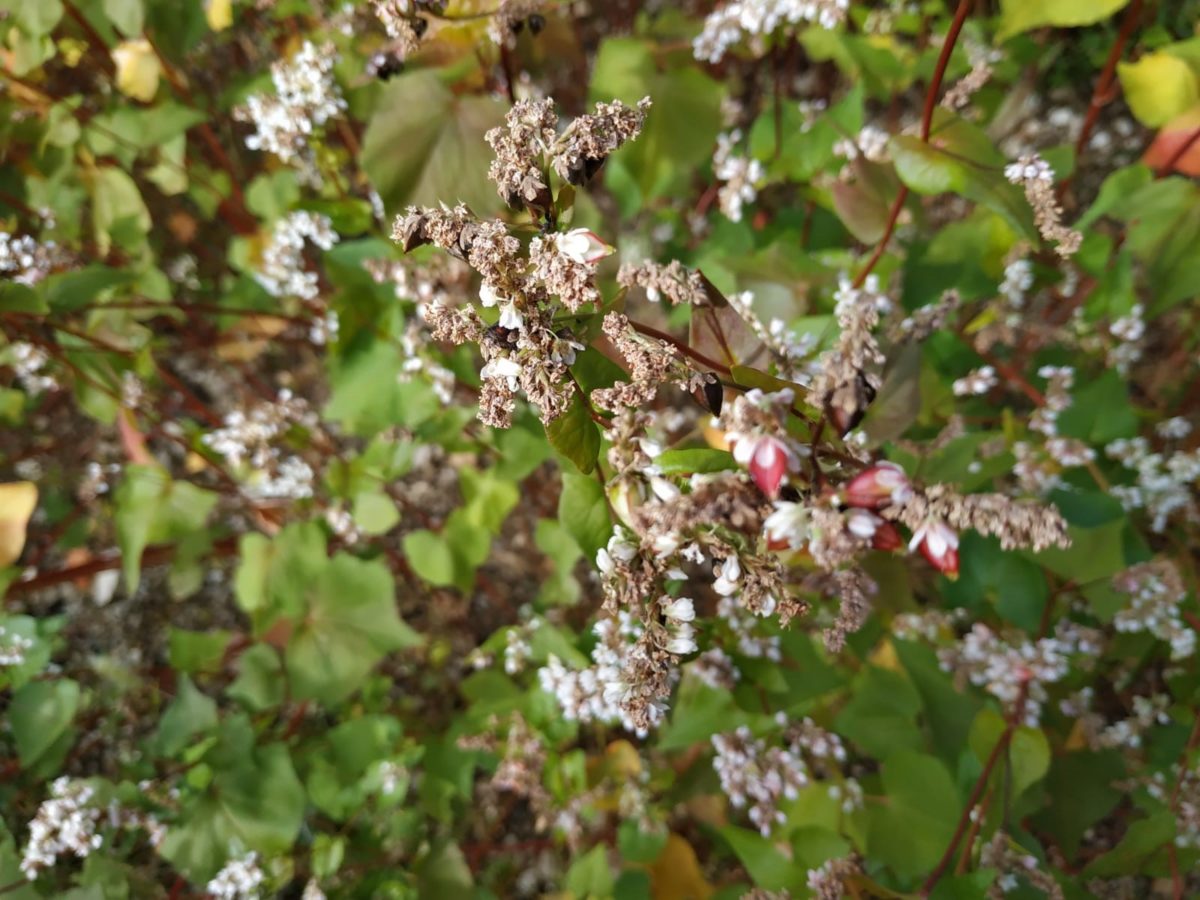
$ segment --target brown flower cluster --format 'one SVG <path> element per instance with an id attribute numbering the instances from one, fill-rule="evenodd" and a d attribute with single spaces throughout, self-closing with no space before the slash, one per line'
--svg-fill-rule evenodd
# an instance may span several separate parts
<path id="1" fill-rule="evenodd" d="M 1065 548 L 1070 546 L 1066 523 L 1056 509 L 1031 501 L 1019 501 L 1002 494 L 992 493 L 962 495 L 946 484 L 937 484 L 911 493 L 904 502 L 882 511 L 884 517 L 899 521 L 915 532 L 930 522 L 943 522 L 956 531 L 971 529 L 983 535 L 997 537 L 1005 550 L 1028 548 L 1039 551 L 1052 547 Z"/>
<path id="2" fill-rule="evenodd" d="M 617 278 L 619 284 L 625 288 L 642 287 L 648 300 L 656 302 L 665 297 L 672 305 L 683 305 L 698 306 L 706 303 L 708 299 L 703 280 L 699 272 L 688 269 L 676 260 L 667 265 L 647 261 L 643 263 L 622 265 Z"/>
<path id="3" fill-rule="evenodd" d="M 578 117 L 569 124 L 561 135 L 557 134 L 558 118 L 552 99 L 519 101 L 507 114 L 505 125 L 491 130 L 484 136 L 496 154 L 488 173 L 505 202 L 514 207 L 526 205 L 539 214 L 548 214 L 554 199 L 548 182 L 551 168 L 565 182 L 582 185 L 597 172 L 609 155 L 640 134 L 650 102 L 646 97 L 634 108 L 617 101 L 597 104 L 595 112 Z"/>
<path id="4" fill-rule="evenodd" d="M 665 383 L 672 383 L 689 392 L 703 387 L 712 376 L 695 370 L 675 347 L 657 338 L 642 334 L 633 328 L 626 316 L 617 312 L 610 312 L 605 317 L 603 324 L 604 333 L 617 349 L 630 368 L 630 381 L 592 391 L 592 402 L 599 408 L 615 412 L 625 407 L 640 407 L 649 403 L 654 397 L 659 386 Z"/>
<path id="5" fill-rule="evenodd" d="M 809 388 L 808 399 L 813 406 L 826 411 L 842 434 L 854 427 L 875 395 L 881 382 L 880 370 L 885 360 L 873 333 L 880 320 L 881 309 L 886 308 L 887 300 L 879 291 L 877 282 L 872 275 L 861 290 L 844 282 L 839 292 L 836 314 L 841 330 L 835 346 L 820 358 L 818 371 Z"/>

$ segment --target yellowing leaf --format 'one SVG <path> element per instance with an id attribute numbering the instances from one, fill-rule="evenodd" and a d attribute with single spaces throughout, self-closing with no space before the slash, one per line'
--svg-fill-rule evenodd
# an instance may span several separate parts
<path id="1" fill-rule="evenodd" d="M 17 482 L 0 485 L 0 567 L 8 566 L 18 559 L 24 547 L 28 522 L 36 506 L 38 493 L 35 485 L 30 482 Z"/>
<path id="2" fill-rule="evenodd" d="M 636 748 L 627 740 L 617 740 L 607 746 L 605 752 L 605 766 L 608 771 L 615 775 L 633 778 L 640 774 L 642 768 L 641 759 Z"/>
<path id="3" fill-rule="evenodd" d="M 117 86 L 120 91 L 133 98 L 145 102 L 152 100 L 156 94 L 161 73 L 161 64 L 149 42 L 143 39 L 122 42 L 112 52 L 117 71 Z"/>
<path id="4" fill-rule="evenodd" d="M 232 0 L 206 0 L 205 9 L 205 14 L 208 25 L 214 31 L 220 31 L 229 27 L 232 23 L 233 16 L 232 11 Z"/>
<path id="5" fill-rule="evenodd" d="M 1196 75 L 1187 62 L 1169 54 L 1160 52 L 1147 54 L 1134 63 L 1119 63 L 1118 74 L 1126 100 L 1137 119 L 1150 127 L 1162 126 L 1200 102 L 1200 86 Z"/>
<path id="6" fill-rule="evenodd" d="M 1200 140 L 1192 140 L 1200 124 L 1200 104 L 1187 112 L 1175 118 L 1162 128 L 1143 156 L 1142 162 L 1153 169 L 1160 169 L 1174 159 L 1172 171 L 1191 176 L 1200 176 Z M 1175 158 L 1182 148 L 1183 154 Z"/>
<path id="7" fill-rule="evenodd" d="M 1128 4 L 1129 0 L 1001 0 L 1001 23 L 997 38 L 1002 41 L 1017 34 L 1043 26 L 1074 27 L 1092 24 L 1104 20 Z"/>
<path id="8" fill-rule="evenodd" d="M 868 658 L 869 662 L 881 668 L 899 672 L 903 670 L 893 644 L 890 639 L 884 639 L 875 649 Z"/>
<path id="9" fill-rule="evenodd" d="M 657 860 L 650 866 L 653 900 L 705 900 L 713 894 L 713 886 L 706 881 L 701 871 L 695 852 L 689 843 L 679 835 L 673 833 L 668 836 L 666 845 Z"/>

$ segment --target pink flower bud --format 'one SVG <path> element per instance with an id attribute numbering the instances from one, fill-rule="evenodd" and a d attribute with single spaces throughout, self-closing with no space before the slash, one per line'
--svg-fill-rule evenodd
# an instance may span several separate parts
<path id="1" fill-rule="evenodd" d="M 911 488 L 905 472 L 896 464 L 884 461 L 871 466 L 852 479 L 845 487 L 843 494 L 844 502 L 849 506 L 867 509 L 880 509 L 893 503 L 902 502 L 909 495 Z"/>
<path id="2" fill-rule="evenodd" d="M 877 529 L 873 537 L 872 547 L 877 550 L 888 552 L 896 550 L 903 546 L 903 541 L 899 532 L 892 523 L 883 520 Z"/>
<path id="3" fill-rule="evenodd" d="M 560 253 L 578 263 L 583 264 L 594 264 L 615 252 L 615 248 L 607 244 L 593 232 L 587 229 L 579 228 L 558 236 L 557 246 Z"/>
<path id="4" fill-rule="evenodd" d="M 910 542 L 909 549 L 919 549 L 922 555 L 936 568 L 948 577 L 956 578 L 958 574 L 959 560 L 957 551 L 959 540 L 956 532 L 940 520 L 930 520 L 918 528 Z"/>
<path id="5" fill-rule="evenodd" d="M 789 450 L 781 440 L 773 436 L 765 435 L 754 441 L 752 447 L 740 454 L 734 454 L 747 458 L 746 463 L 752 478 L 763 493 L 772 499 L 776 497 L 783 479 L 789 467 Z"/>

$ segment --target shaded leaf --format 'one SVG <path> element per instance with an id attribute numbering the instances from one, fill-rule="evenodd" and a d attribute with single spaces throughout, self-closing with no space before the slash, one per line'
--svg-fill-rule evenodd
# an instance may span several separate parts
<path id="1" fill-rule="evenodd" d="M 364 136 L 360 163 L 390 213 L 411 205 L 466 204 L 481 216 L 499 211 L 501 204 L 494 185 L 486 177 L 492 153 L 483 138 L 486 131 L 503 123 L 504 106 L 492 97 L 456 96 L 432 71 L 420 71 L 394 78 L 384 89 Z"/>

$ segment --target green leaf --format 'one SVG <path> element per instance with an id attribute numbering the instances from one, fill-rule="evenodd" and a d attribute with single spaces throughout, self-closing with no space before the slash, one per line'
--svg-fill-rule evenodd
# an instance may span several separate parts
<path id="1" fill-rule="evenodd" d="M 887 802 L 870 806 L 867 851 L 887 865 L 901 878 L 911 878 L 926 872 L 937 863 L 954 832 L 962 803 L 950 773 L 936 758 L 909 750 L 902 750 L 889 756 L 882 768 L 882 780 Z"/>
<path id="2" fill-rule="evenodd" d="M 216 727 L 218 722 L 217 706 L 213 700 L 198 690 L 188 676 L 184 675 L 178 680 L 177 693 L 160 720 L 154 738 L 155 751 L 161 756 L 173 756 L 181 751 L 195 737 Z"/>
<path id="3" fill-rule="evenodd" d="M 142 0 L 104 0 L 104 12 L 111 22 L 127 37 L 139 36 L 143 31 L 144 11 Z"/>
<path id="4" fill-rule="evenodd" d="M 385 534 L 400 522 L 400 514 L 393 499 L 381 490 L 368 490 L 360 493 L 355 497 L 353 511 L 354 522 L 364 534 L 375 536 Z"/>
<path id="5" fill-rule="evenodd" d="M 360 687 L 364 679 L 387 652 L 417 645 L 420 637 L 401 621 L 396 609 L 392 576 L 383 562 L 362 560 L 345 554 L 336 554 L 326 565 L 311 588 L 306 614 L 293 634 L 284 657 L 294 697 L 315 699 L 327 705 L 335 704 Z"/>
<path id="6" fill-rule="evenodd" d="M 0 284 L 0 312 L 10 312 L 43 315 L 49 312 L 49 307 L 43 298 L 33 289 L 23 284 L 16 282 L 6 281 Z"/>
<path id="7" fill-rule="evenodd" d="M 798 890 L 806 883 L 807 871 L 804 866 L 790 860 L 769 840 L 755 832 L 735 826 L 723 826 L 718 829 L 719 834 L 726 840 L 757 886 L 765 890 L 776 891 Z"/>
<path id="8" fill-rule="evenodd" d="M 1137 119 L 1149 127 L 1160 127 L 1197 105 L 1200 100 L 1200 83 L 1195 72 L 1187 62 L 1166 52 L 1152 52 L 1144 55 L 1135 62 L 1118 64 L 1118 74 L 1126 100 Z"/>
<path id="9" fill-rule="evenodd" d="M 285 686 L 282 663 L 276 650 L 268 645 L 260 644 L 249 648 L 238 658 L 238 675 L 226 690 L 227 695 L 240 703 L 252 712 L 259 712 L 279 706 L 285 696 Z"/>
<path id="10" fill-rule="evenodd" d="M 652 863 L 659 857 L 667 843 L 669 833 L 665 829 L 659 830 L 643 831 L 638 822 L 627 820 L 618 826 L 617 843 L 619 851 L 623 860 L 638 863 Z"/>
<path id="11" fill-rule="evenodd" d="M 966 743 L 979 704 L 968 694 L 957 690 L 948 674 L 942 670 L 933 651 L 928 647 L 907 641 L 893 640 L 892 644 L 900 661 L 920 695 L 924 711 L 924 716 L 932 734 L 934 746 L 945 762 L 955 765 Z"/>
<path id="12" fill-rule="evenodd" d="M 1095 860 L 1084 869 L 1081 875 L 1088 878 L 1138 874 L 1149 857 L 1175 839 L 1176 823 L 1174 815 L 1168 809 L 1130 824 L 1119 844 L 1107 853 Z"/>
<path id="13" fill-rule="evenodd" d="M 1129 0 L 1001 0 L 1000 27 L 996 39 L 1003 41 L 1017 34 L 1044 26 L 1073 27 L 1088 25 L 1104 20 L 1128 4 Z"/>
<path id="14" fill-rule="evenodd" d="M 35 37 L 49 34 L 57 25 L 63 16 L 64 8 L 60 0 L 6 0 L 2 7 L 13 13 L 17 24 L 29 35 Z"/>
<path id="15" fill-rule="evenodd" d="M 505 520 L 521 498 L 517 486 L 510 481 L 495 477 L 489 472 L 483 472 L 467 466 L 459 470 L 460 487 L 465 501 L 463 511 L 467 520 L 493 534 L 499 534 Z"/>
<path id="16" fill-rule="evenodd" d="M 1127 566 L 1123 534 L 1126 519 L 1122 519 L 1094 528 L 1069 527 L 1068 534 L 1071 539 L 1071 546 L 1065 550 L 1054 548 L 1047 549 L 1037 554 L 1028 554 L 1033 561 L 1065 579 L 1086 585 L 1109 577 Z"/>
<path id="17" fill-rule="evenodd" d="M 404 358 L 397 347 L 385 341 L 372 339 L 364 346 L 356 345 L 339 361 L 331 377 L 332 394 L 324 412 L 325 417 L 353 433 L 363 437 L 372 437 L 394 424 L 413 429 L 429 420 L 440 410 L 440 403 L 428 384 L 418 379 L 401 382 L 398 377 L 403 370 Z"/>
<path id="18" fill-rule="evenodd" d="M 709 162 L 713 145 L 721 126 L 720 110 L 724 87 L 690 64 L 690 58 L 682 66 L 679 61 L 660 67 L 654 44 L 632 37 L 609 37 L 601 44 L 593 65 L 589 91 L 590 100 L 604 103 L 616 99 L 632 105 L 648 95 L 654 101 L 639 139 L 617 152 L 610 164 L 617 165 L 631 173 L 643 201 L 670 194 L 690 180 L 695 170 Z"/>
<path id="19" fill-rule="evenodd" d="M 908 680 L 896 672 L 874 666 L 867 666 L 853 684 L 851 700 L 841 711 L 835 721 L 837 733 L 852 741 L 874 756 L 887 759 L 893 753 L 919 747 L 921 743 L 921 734 L 916 722 L 916 716 L 921 707 L 920 695 Z"/>
<path id="20" fill-rule="evenodd" d="M 1005 161 L 982 132 L 964 121 L 946 114 L 937 116 L 936 126 L 928 143 L 910 135 L 895 135 L 889 145 L 896 171 L 901 181 L 916 193 L 929 195 L 952 192 L 988 207 L 1005 219 L 1014 229 L 1031 240 L 1039 240 L 1029 206 L 1021 190 L 1003 177 L 1002 170 Z"/>
<path id="21" fill-rule="evenodd" d="M 219 667 L 232 636 L 230 631 L 222 630 L 207 632 L 190 631 L 177 628 L 170 628 L 168 640 L 168 659 L 173 669 L 191 674 L 216 671 Z"/>
<path id="22" fill-rule="evenodd" d="M 565 876 L 564 885 L 572 896 L 584 900 L 584 898 L 606 898 L 612 896 L 613 882 L 613 873 L 608 861 L 608 849 L 604 844 L 599 844 L 578 858 L 572 863 Z"/>
<path id="23" fill-rule="evenodd" d="M 554 448 L 573 463 L 584 475 L 589 474 L 595 469 L 601 441 L 600 432 L 596 423 L 592 420 L 587 407 L 580 395 L 576 391 L 566 412 L 546 426 L 547 437 Z"/>
<path id="24" fill-rule="evenodd" d="M 283 853 L 290 849 L 300 829 L 305 805 L 305 792 L 293 768 L 286 746 L 271 744 L 233 757 L 231 764 L 217 772 L 210 790 L 183 810 L 176 825 L 169 829 L 159 851 L 162 856 L 193 882 L 204 883 L 216 873 L 230 856 L 238 854 L 238 847 L 268 855 Z"/>
<path id="25" fill-rule="evenodd" d="M 712 473 L 736 469 L 737 463 L 729 451 L 702 448 L 665 451 L 655 458 L 654 463 L 664 475 L 683 475 Z"/>
<path id="26" fill-rule="evenodd" d="M 67 734 L 79 706 L 81 692 L 78 683 L 70 679 L 63 678 L 55 681 L 35 681 L 25 684 L 15 692 L 7 711 L 7 717 L 22 767 L 27 769 L 36 763 L 53 745 Z"/>
<path id="27" fill-rule="evenodd" d="M 136 277 L 135 272 L 99 265 L 91 265 L 81 269 L 49 276 L 38 286 L 49 307 L 56 311 L 70 311 L 93 302 L 105 291 L 132 283 Z"/>
<path id="28" fill-rule="evenodd" d="M 134 180 L 123 170 L 113 167 L 103 167 L 95 170 L 87 181 L 92 201 L 92 221 L 98 253 L 102 256 L 107 255 L 116 236 L 138 235 L 143 237 L 152 228 L 152 219 Z"/>
<path id="29" fill-rule="evenodd" d="M 151 531 L 171 489 L 171 479 L 165 471 L 156 466 L 134 464 L 125 467 L 125 477 L 115 493 L 116 509 L 114 517 L 118 541 L 122 554 L 122 568 L 127 588 L 131 594 L 138 589 L 141 555 L 148 543 Z"/>
<path id="30" fill-rule="evenodd" d="M 588 560 L 594 560 L 598 550 L 606 546 L 612 532 L 612 524 L 604 488 L 596 478 L 565 471 L 562 474 L 562 487 L 558 507 L 559 520 L 568 532 L 573 537 Z"/>
<path id="31" fill-rule="evenodd" d="M 669 721 L 660 733 L 657 746 L 662 751 L 682 749 L 707 740 L 719 732 L 731 731 L 748 722 L 748 715 L 736 707 L 731 692 L 714 690 L 695 678 L 687 678 L 683 683 L 673 704 Z"/>
<path id="32" fill-rule="evenodd" d="M 1127 772 L 1120 755 L 1114 751 L 1098 752 L 1075 752 L 1058 755 L 1053 759 L 1046 780 L 1046 791 L 1051 798 L 1070 797 L 1072 802 L 1051 802 L 1033 816 L 1035 823 L 1054 837 L 1068 858 L 1074 858 L 1087 831 L 1112 811 L 1125 795 L 1115 785 Z"/>
<path id="33" fill-rule="evenodd" d="M 1018 798 L 1023 791 L 1044 777 L 1050 766 L 1050 748 L 1045 734 L 1039 729 L 1023 726 L 1014 731 L 1004 758 L 1011 767 L 1010 771 L 1013 799 Z M 1004 719 L 995 709 L 987 708 L 980 711 L 971 726 L 969 744 L 976 758 L 982 766 L 1008 726 Z"/>
<path id="34" fill-rule="evenodd" d="M 416 574 L 434 586 L 449 586 L 454 584 L 457 567 L 453 550 L 441 536 L 431 531 L 422 529 L 410 532 L 404 535 L 402 544 L 405 556 Z"/>
<path id="35" fill-rule="evenodd" d="M 504 106 L 489 96 L 456 95 L 431 71 L 420 71 L 394 78 L 384 89 L 364 136 L 360 163 L 390 213 L 408 206 L 465 203 L 481 216 L 499 211 L 501 203 L 493 184 L 485 177 L 492 154 L 483 137 L 486 131 L 503 123 Z"/>

